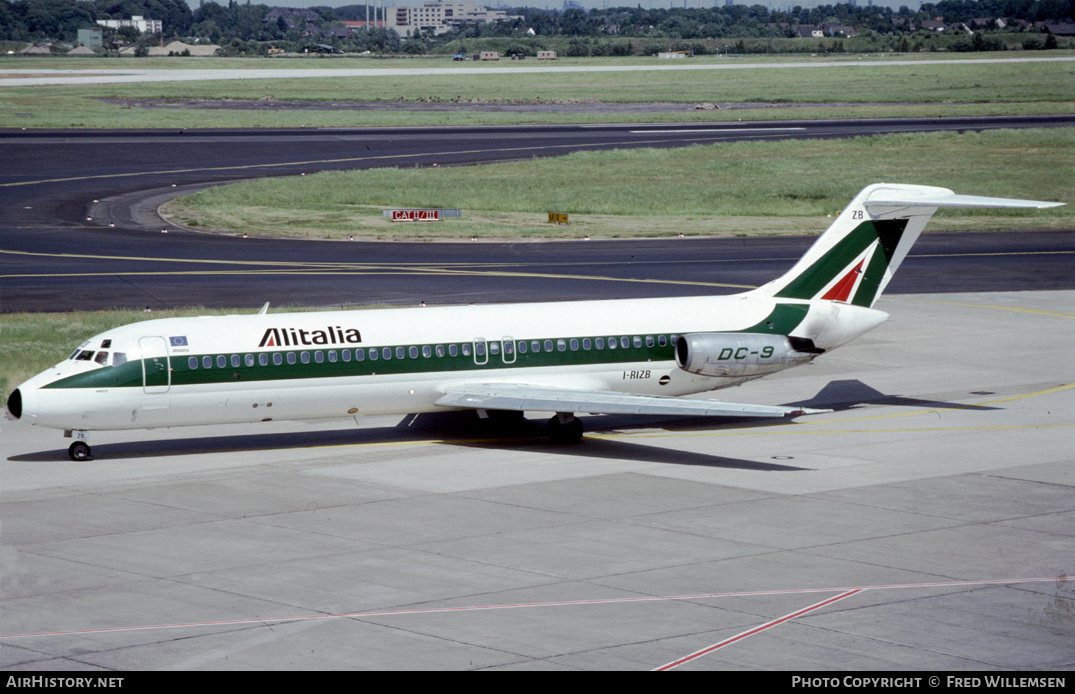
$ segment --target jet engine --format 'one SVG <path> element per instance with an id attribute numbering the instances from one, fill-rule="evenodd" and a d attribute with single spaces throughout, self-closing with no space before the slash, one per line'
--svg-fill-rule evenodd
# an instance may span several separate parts
<path id="1" fill-rule="evenodd" d="M 687 372 L 704 376 L 729 377 L 759 376 L 777 372 L 809 361 L 822 352 L 809 339 L 784 336 L 746 333 L 698 333 L 680 336 L 676 342 L 675 355 L 677 365 Z"/>

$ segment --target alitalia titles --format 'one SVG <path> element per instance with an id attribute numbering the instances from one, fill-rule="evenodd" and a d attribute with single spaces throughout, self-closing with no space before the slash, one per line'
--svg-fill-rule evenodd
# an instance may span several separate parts
<path id="1" fill-rule="evenodd" d="M 327 326 L 323 329 L 310 330 L 293 328 L 266 328 L 260 343 L 259 348 L 274 347 L 360 344 L 362 341 L 359 329 L 344 329 L 340 326 Z"/>

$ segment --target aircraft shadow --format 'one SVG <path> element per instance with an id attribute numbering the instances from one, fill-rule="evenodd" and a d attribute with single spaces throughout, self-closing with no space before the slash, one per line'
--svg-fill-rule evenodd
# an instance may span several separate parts
<path id="1" fill-rule="evenodd" d="M 593 435 L 611 431 L 628 432 L 654 429 L 669 432 L 740 430 L 759 427 L 788 426 L 789 419 L 678 417 L 660 417 L 629 415 L 593 415 L 583 417 L 589 435 L 576 445 L 553 444 L 545 435 L 545 417 L 526 419 L 508 414 L 481 420 L 472 412 L 450 412 L 407 415 L 396 426 L 299 432 L 261 433 L 93 444 L 94 457 L 104 459 L 129 459 L 188 455 L 255 452 L 261 450 L 293 450 L 342 446 L 434 441 L 449 445 L 477 448 L 516 448 L 570 456 L 763 471 L 801 471 L 809 468 L 662 448 L 634 441 L 600 438 Z M 991 410 L 999 408 L 887 395 L 857 380 L 832 381 L 810 399 L 788 404 L 797 406 L 845 411 L 864 405 L 890 405 L 927 408 L 948 408 Z M 11 461 L 69 460 L 65 448 L 10 456 Z"/>
<path id="2" fill-rule="evenodd" d="M 430 441 L 453 446 L 487 449 L 514 449 L 583 457 L 768 471 L 795 471 L 803 468 L 689 452 L 677 451 L 633 442 L 586 437 L 578 444 L 553 444 L 545 434 L 545 417 L 480 420 L 473 412 L 445 412 L 405 416 L 396 426 L 322 431 L 249 434 L 108 443 L 91 443 L 94 458 L 108 460 L 307 449 Z M 585 421 L 590 432 L 637 429 L 713 429 L 715 421 L 695 418 L 654 423 L 649 417 L 607 416 L 587 416 Z M 29 461 L 60 460 L 78 464 L 69 460 L 65 448 L 9 456 L 10 461 Z M 756 425 L 757 421 L 721 420 L 719 428 L 739 428 Z"/>
<path id="3" fill-rule="evenodd" d="M 790 406 L 796 406 L 843 411 L 849 410 L 861 405 L 881 405 L 911 407 L 929 409 L 957 409 L 987 411 L 999 409 L 991 406 L 970 405 L 962 403 L 923 399 L 893 395 L 887 395 L 856 379 L 831 381 L 814 396 L 807 400 L 789 403 Z"/>

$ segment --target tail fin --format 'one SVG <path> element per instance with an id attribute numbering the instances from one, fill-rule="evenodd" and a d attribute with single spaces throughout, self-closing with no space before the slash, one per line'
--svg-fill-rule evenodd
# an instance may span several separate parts
<path id="1" fill-rule="evenodd" d="M 1009 208 L 1038 209 L 1063 205 L 1059 203 L 959 195 L 945 188 L 899 184 L 875 184 L 863 189 L 800 260 L 783 276 L 754 291 L 778 298 L 812 300 L 829 300 L 869 307 L 878 299 L 930 218 L 941 207 L 970 208 Z"/>

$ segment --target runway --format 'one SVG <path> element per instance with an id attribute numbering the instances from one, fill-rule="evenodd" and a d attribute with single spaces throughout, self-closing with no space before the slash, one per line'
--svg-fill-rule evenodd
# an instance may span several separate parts
<path id="1" fill-rule="evenodd" d="M 449 67 L 365 68 L 307 68 L 294 66 L 276 69 L 141 69 L 129 66 L 122 69 L 62 70 L 3 70 L 0 74 L 3 86 L 85 85 L 230 80 L 297 78 L 301 79 L 359 77 L 430 75 L 547 74 L 610 72 L 641 72 L 717 70 L 794 69 L 809 68 L 908 67 L 935 65 L 984 64 L 1042 62 L 1068 62 L 1075 59 L 1070 57 L 1023 56 L 1015 58 L 992 58 L 986 59 L 964 58 L 936 60 L 845 60 L 763 63 L 728 61 L 684 64 L 616 65 L 559 65 L 545 64 L 521 66 L 517 64 L 491 65 L 487 63 Z"/>
<path id="2" fill-rule="evenodd" d="M 606 126 L 250 131 L 0 131 L 0 312 L 188 306 L 260 307 L 265 302 L 319 306 L 382 303 L 520 301 L 683 295 L 707 291 L 731 291 L 763 283 L 796 260 L 810 243 L 810 238 L 690 239 L 587 243 L 386 244 L 244 239 L 193 233 L 162 223 L 155 209 L 172 196 L 204 186 L 245 178 L 295 174 L 330 169 L 446 165 L 555 155 L 579 150 L 636 147 L 672 147 L 739 139 L 846 137 L 887 132 L 1072 126 L 1075 116 L 1008 118 L 845 120 L 734 124 L 722 128 Z M 984 235 L 947 234 L 922 241 L 914 252 L 929 257 L 922 265 L 913 257 L 888 291 L 1010 290 L 1070 287 L 1069 254 L 1075 251 L 1071 233 Z"/>
<path id="3" fill-rule="evenodd" d="M 1069 358 L 1075 293 L 1069 291 L 897 296 L 879 303 L 893 318 L 875 332 L 803 368 L 741 387 L 735 397 L 766 404 L 804 403 L 837 411 L 771 426 L 674 419 L 586 417 L 589 433 L 579 447 L 554 447 L 542 441 L 538 418 L 519 431 L 502 432 L 465 417 L 372 418 L 356 429 L 337 422 L 289 423 L 95 435 L 96 461 L 72 464 L 59 433 L 32 430 L 20 422 L 2 422 L 4 609 L 0 615 L 0 667 L 23 670 L 140 669 L 489 669 L 877 671 L 1064 670 L 1075 665 L 1071 649 L 1075 502 L 1072 454 L 1075 374 Z"/>

